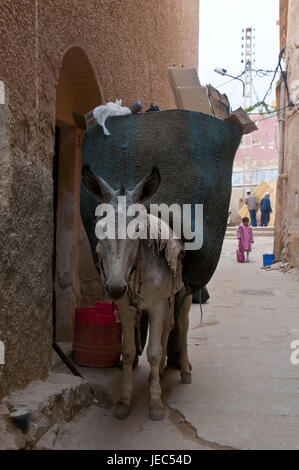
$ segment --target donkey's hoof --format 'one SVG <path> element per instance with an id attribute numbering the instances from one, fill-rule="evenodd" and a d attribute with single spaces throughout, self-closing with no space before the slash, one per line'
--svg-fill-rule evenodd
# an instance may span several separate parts
<path id="1" fill-rule="evenodd" d="M 123 403 L 118 403 L 115 408 L 114 411 L 114 417 L 118 419 L 124 419 L 128 417 L 130 411 L 130 407 L 127 405 Z"/>
<path id="2" fill-rule="evenodd" d="M 181 383 L 184 384 L 188 384 L 192 383 L 192 376 L 190 372 L 181 372 Z"/>
<path id="3" fill-rule="evenodd" d="M 165 415 L 165 411 L 163 406 L 159 406 L 155 405 L 157 406 L 151 406 L 149 410 L 149 418 L 152 420 L 156 421 L 163 420 Z"/>

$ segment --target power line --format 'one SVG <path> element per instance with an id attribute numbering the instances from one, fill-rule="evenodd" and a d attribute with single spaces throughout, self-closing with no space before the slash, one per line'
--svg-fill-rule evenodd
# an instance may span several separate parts
<path id="1" fill-rule="evenodd" d="M 229 96 L 229 99 L 231 99 L 231 97 L 235 91 L 238 85 L 238 81 L 237 80 L 235 86 Z"/>
<path id="2" fill-rule="evenodd" d="M 290 100 L 288 87 L 286 78 L 286 74 L 283 70 L 281 65 L 282 55 L 284 53 L 285 49 L 284 47 L 280 52 L 278 58 L 278 63 L 275 69 L 272 79 L 268 88 L 262 100 L 257 103 L 253 106 L 255 107 L 261 103 L 262 104 L 266 107 L 265 99 L 266 99 L 269 94 L 272 90 L 272 86 L 276 76 L 278 69 L 280 69 L 282 78 L 284 81 L 286 89 L 288 100 L 288 106 L 286 106 L 291 108 L 292 104 Z"/>
<path id="3" fill-rule="evenodd" d="M 281 65 L 281 61 L 280 60 L 278 65 L 279 65 L 281 72 L 282 79 L 284 80 L 286 90 L 287 94 L 288 101 L 288 105 L 292 105 L 292 101 L 291 103 L 290 98 L 288 86 L 286 77 L 287 73 L 284 71 L 283 70 Z M 281 56 L 285 49 L 284 47 L 281 52 Z"/>
<path id="4" fill-rule="evenodd" d="M 275 69 L 274 74 L 272 78 L 271 82 L 267 91 L 266 92 L 264 97 L 262 101 L 265 101 L 266 98 L 272 89 L 272 85 L 276 76 L 278 69 L 280 68 L 283 78 L 286 84 L 286 80 L 284 76 L 284 73 L 281 66 L 282 54 L 284 53 L 285 49 L 284 47 L 280 52 L 278 58 L 278 63 Z M 289 98 L 288 88 L 287 87 L 287 83 L 286 86 L 288 97 Z M 290 101 L 287 102 L 290 104 Z"/>
<path id="5" fill-rule="evenodd" d="M 251 71 L 255 73 L 259 78 L 261 78 L 265 76 L 269 76 L 271 73 L 275 73 L 278 72 L 274 70 L 260 69 L 251 69 Z M 216 86 L 220 87 L 225 85 L 231 82 L 236 79 L 240 78 L 243 74 L 244 76 L 245 71 L 242 71 L 240 74 L 233 78 L 225 82 L 218 85 Z"/>
<path id="6" fill-rule="evenodd" d="M 255 88 L 253 80 L 252 81 L 252 86 L 257 102 L 259 102 L 260 101 Z"/>
<path id="7" fill-rule="evenodd" d="M 288 99 L 288 107 L 294 106 L 293 105 L 290 100 L 289 91 L 287 82 L 286 77 L 286 72 L 283 71 L 281 64 L 282 56 L 286 48 L 283 48 L 280 52 L 278 58 L 278 62 L 275 70 L 263 69 L 251 69 L 251 72 L 255 73 L 257 77 L 261 78 L 273 74 L 270 84 L 262 100 L 260 101 L 254 86 L 253 81 L 251 81 L 252 86 L 257 102 L 255 106 L 260 103 L 264 103 L 264 107 L 267 107 L 265 100 L 269 94 L 272 90 L 272 86 L 278 71 L 280 68 L 281 76 L 284 81 Z M 217 86 L 221 87 L 239 78 L 246 73 L 246 67 L 239 75 Z M 236 86 L 231 93 L 230 96 L 235 92 Z M 272 114 L 268 112 L 264 114 Z M 273 111 L 274 114 L 277 111 Z M 280 108 L 283 109 L 285 108 Z"/>
<path id="8" fill-rule="evenodd" d="M 239 79 L 243 74 L 244 76 L 245 71 L 242 72 L 238 75 L 235 77 L 234 77 L 227 81 L 219 85 L 217 85 L 218 88 L 227 84 L 233 81 Z"/>
<path id="9" fill-rule="evenodd" d="M 272 85 L 276 76 L 279 66 L 279 63 L 276 68 L 275 72 L 273 76 L 270 84 L 268 89 L 265 94 L 263 99 L 261 100 L 264 102 L 269 93 L 272 91 Z"/>
<path id="10" fill-rule="evenodd" d="M 281 108 L 277 109 L 274 110 L 269 113 L 265 113 L 266 115 L 267 116 L 260 119 L 256 119 L 254 122 L 260 121 L 274 117 L 273 114 L 280 112 L 280 111 L 293 106 L 292 103 L 290 104 L 285 106 Z M 252 114 L 248 113 L 250 117 L 250 115 Z M 257 113 L 252 113 L 255 114 Z"/>
<path id="11" fill-rule="evenodd" d="M 275 73 L 275 70 L 258 69 L 252 69 L 252 73 L 253 72 L 260 78 L 261 78 L 265 76 L 269 76 L 271 73 Z"/>
<path id="12" fill-rule="evenodd" d="M 221 87 L 235 80 L 235 78 L 233 78 L 225 82 L 218 85 L 217 84 L 217 88 Z"/>

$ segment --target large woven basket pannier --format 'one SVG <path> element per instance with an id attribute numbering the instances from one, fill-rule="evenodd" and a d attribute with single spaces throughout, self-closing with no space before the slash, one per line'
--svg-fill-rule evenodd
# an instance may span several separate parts
<path id="1" fill-rule="evenodd" d="M 155 166 L 159 168 L 162 180 L 158 191 L 150 202 L 156 203 L 203 204 L 203 247 L 196 251 L 187 251 L 184 259 L 183 276 L 185 284 L 195 290 L 207 284 L 215 271 L 220 255 L 226 229 L 231 191 L 232 168 L 234 157 L 242 136 L 242 130 L 236 125 L 199 112 L 176 110 L 170 110 L 109 118 L 106 123 L 111 135 L 105 136 L 101 127 L 97 123 L 86 131 L 82 146 L 82 165 L 88 164 L 95 173 L 103 178 L 116 190 L 122 182 L 129 190 Z M 81 187 L 81 215 L 89 240 L 94 260 L 97 266 L 95 226 L 95 209 L 99 202 L 86 190 L 82 182 Z"/>

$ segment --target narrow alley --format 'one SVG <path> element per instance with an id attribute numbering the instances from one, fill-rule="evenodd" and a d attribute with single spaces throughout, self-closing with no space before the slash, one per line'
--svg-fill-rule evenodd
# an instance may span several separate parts
<path id="1" fill-rule="evenodd" d="M 178 370 L 166 370 L 162 383 L 167 412 L 163 422 L 153 422 L 148 419 L 148 380 L 149 368 L 144 354 L 134 374 L 134 396 L 132 412 L 127 420 L 119 421 L 112 417 L 112 404 L 118 397 L 121 372 L 117 369 L 100 370 L 79 368 L 88 382 L 105 384 L 108 395 L 105 409 L 96 402 L 88 409 L 78 414 L 72 422 L 54 425 L 37 444 L 37 448 L 44 449 L 204 449 L 299 449 L 298 399 L 299 395 L 299 365 L 292 365 L 290 358 L 292 352 L 291 342 L 299 339 L 298 309 L 299 299 L 298 283 L 299 273 L 295 269 L 285 273 L 272 269 L 270 273 L 262 269 L 262 253 L 272 252 L 273 237 L 256 237 L 250 263 L 238 264 L 235 259 L 236 239 L 225 239 L 220 262 L 209 288 L 211 299 L 204 307 L 203 325 L 200 324 L 200 307 L 193 304 L 190 317 L 189 346 L 193 372 L 193 383 L 189 385 L 180 385 Z M 67 370 L 55 359 L 54 374 L 68 374 Z"/>

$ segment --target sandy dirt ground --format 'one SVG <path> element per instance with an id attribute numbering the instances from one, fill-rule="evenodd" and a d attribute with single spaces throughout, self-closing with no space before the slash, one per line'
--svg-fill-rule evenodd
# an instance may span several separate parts
<path id="1" fill-rule="evenodd" d="M 299 449 L 299 365 L 292 365 L 290 358 L 292 352 L 291 341 L 299 339 L 299 273 L 294 270 L 285 273 L 275 270 L 268 272 L 262 269 L 262 253 L 272 253 L 273 241 L 272 237 L 257 237 L 250 263 L 238 264 L 235 259 L 236 240 L 225 240 L 219 265 L 213 279 L 208 286 L 211 297 L 209 302 L 204 306 L 204 323 L 200 325 L 200 310 L 198 305 L 193 305 L 190 316 L 189 344 L 193 381 L 191 385 L 181 385 L 178 371 L 167 369 L 162 381 L 163 399 L 166 405 L 166 417 L 161 423 L 148 420 L 148 404 L 149 400 L 148 381 L 149 367 L 144 354 L 134 373 L 134 395 L 132 411 L 128 419 L 120 421 L 113 418 L 113 408 L 102 408 L 96 403 L 80 414 L 71 422 L 59 426 L 46 435 L 39 444 L 40 448 L 63 449 L 221 449 Z M 81 368 L 84 377 L 90 381 L 106 382 L 113 402 L 118 398 L 121 371 L 117 369 L 100 370 Z"/>

